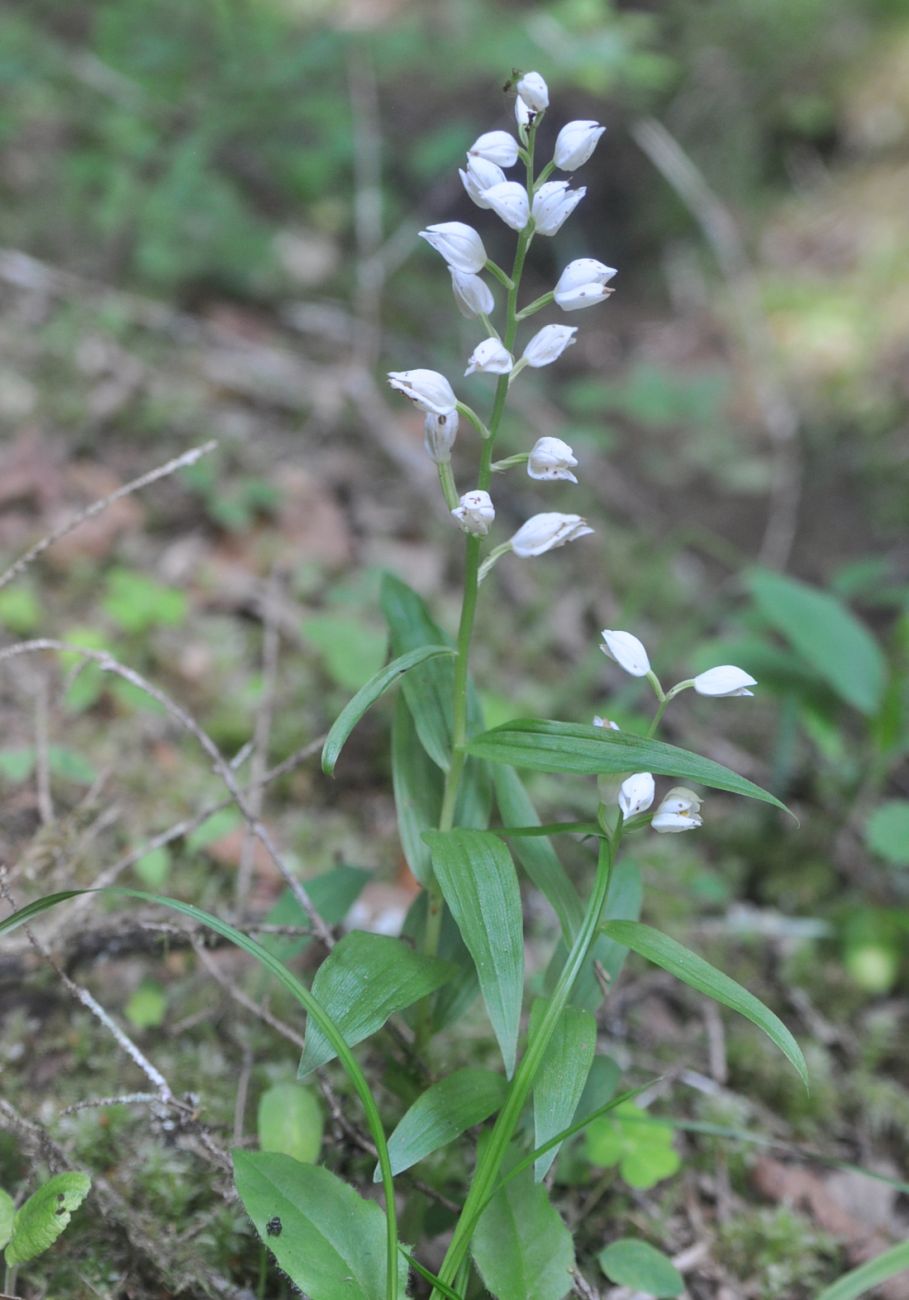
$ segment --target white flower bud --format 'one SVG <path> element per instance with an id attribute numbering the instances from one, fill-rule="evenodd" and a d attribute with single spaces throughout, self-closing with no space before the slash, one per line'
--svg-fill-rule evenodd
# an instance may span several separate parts
<path id="1" fill-rule="evenodd" d="M 543 184 L 535 194 L 532 207 L 532 212 L 537 232 L 548 236 L 555 235 L 587 192 L 585 186 L 575 190 L 569 190 L 567 181 L 551 181 Z"/>
<path id="2" fill-rule="evenodd" d="M 701 800 L 694 792 L 685 787 L 677 787 L 670 790 L 660 803 L 651 821 L 652 828 L 659 833 L 677 833 L 698 828 L 703 824 L 699 812 Z"/>
<path id="3" fill-rule="evenodd" d="M 542 513 L 529 518 L 509 541 L 514 554 L 522 558 L 536 557 L 594 532 L 580 515 L 553 513 Z"/>
<path id="4" fill-rule="evenodd" d="M 418 406 L 421 410 L 441 415 L 449 414 L 456 409 L 457 399 L 447 379 L 440 372 L 424 369 L 417 369 L 401 372 L 388 372 L 388 378 L 391 388 L 401 392 Z"/>
<path id="5" fill-rule="evenodd" d="M 562 310 L 569 311 L 585 308 L 602 301 L 614 291 L 607 287 L 608 281 L 614 277 L 616 270 L 594 259 L 583 258 L 574 260 L 565 267 L 554 289 L 554 298 L 556 303 Z"/>
<path id="6" fill-rule="evenodd" d="M 577 328 L 551 324 L 543 327 L 530 340 L 523 351 L 523 357 L 527 365 L 534 368 L 539 368 L 555 362 L 568 347 L 575 342 L 574 336 L 577 332 Z"/>
<path id="7" fill-rule="evenodd" d="M 757 684 L 756 680 L 740 668 L 730 665 L 722 665 L 698 674 L 693 680 L 694 689 L 700 694 L 712 697 L 752 696 L 753 692 L 747 688 Z"/>
<path id="8" fill-rule="evenodd" d="M 530 72 L 525 74 L 516 82 L 516 89 L 518 94 L 532 112 L 537 113 L 544 112 L 549 105 L 549 93 L 547 84 L 541 75 L 536 72 Z"/>
<path id="9" fill-rule="evenodd" d="M 560 439 L 553 437 L 541 437 L 536 443 L 530 453 L 527 466 L 529 477 L 539 480 L 564 480 L 577 483 L 577 477 L 570 471 L 579 464 L 570 446 Z"/>
<path id="10" fill-rule="evenodd" d="M 459 222 L 449 222 L 432 225 L 418 234 L 441 254 L 450 267 L 466 273 L 476 273 L 484 267 L 487 259 L 485 249 L 478 233 L 469 225 Z"/>
<path id="11" fill-rule="evenodd" d="M 451 459 L 451 450 L 455 441 L 459 426 L 459 416 L 455 410 L 444 414 L 427 413 L 424 422 L 424 447 L 435 464 L 449 463 Z"/>
<path id="12" fill-rule="evenodd" d="M 490 206 L 483 195 L 486 190 L 506 181 L 505 172 L 500 167 L 484 158 L 469 156 L 466 171 L 458 169 L 466 193 L 478 207 L 487 210 Z"/>
<path id="13" fill-rule="evenodd" d="M 622 782 L 618 797 L 618 804 L 624 818 L 627 819 L 648 810 L 652 804 L 655 796 L 655 785 L 653 776 L 648 771 L 631 775 Z"/>
<path id="14" fill-rule="evenodd" d="M 595 715 L 592 721 L 592 726 L 615 731 L 620 731 L 618 724 L 612 720 Z"/>
<path id="15" fill-rule="evenodd" d="M 515 118 L 519 129 L 525 130 L 531 125 L 537 115 L 527 105 L 520 95 L 517 95 L 515 102 Z"/>
<path id="16" fill-rule="evenodd" d="M 527 226 L 530 215 L 529 201 L 526 189 L 517 182 L 505 181 L 484 191 L 483 197 L 487 206 L 493 210 L 507 226 L 516 231 L 521 231 Z"/>
<path id="17" fill-rule="evenodd" d="M 631 675 L 637 677 L 644 677 L 652 670 L 647 652 L 639 639 L 629 632 L 604 629 L 601 634 L 604 640 L 599 649 Z"/>
<path id="18" fill-rule="evenodd" d="M 464 273 L 450 268 L 453 294 L 458 308 L 462 315 L 469 318 L 490 314 L 494 310 L 495 304 L 493 294 L 487 285 L 478 275 Z"/>
<path id="19" fill-rule="evenodd" d="M 605 128 L 595 121 L 579 120 L 567 123 L 560 131 L 555 144 L 554 159 L 556 166 L 563 171 L 572 171 L 587 162 L 594 150 L 601 135 L 605 132 Z"/>
<path id="20" fill-rule="evenodd" d="M 480 343 L 474 350 L 469 359 L 468 366 L 465 372 L 465 376 L 477 373 L 509 374 L 513 367 L 513 358 L 497 338 L 490 337 Z"/>
<path id="21" fill-rule="evenodd" d="M 465 533 L 477 536 L 486 536 L 495 517 L 495 510 L 488 492 L 481 490 L 474 490 L 461 496 L 458 507 L 454 508 L 451 513 Z"/>
<path id="22" fill-rule="evenodd" d="M 517 160 L 519 145 L 512 135 L 502 130 L 498 130 L 483 134 L 472 144 L 467 154 L 472 158 L 480 158 L 507 169 L 513 166 Z"/>

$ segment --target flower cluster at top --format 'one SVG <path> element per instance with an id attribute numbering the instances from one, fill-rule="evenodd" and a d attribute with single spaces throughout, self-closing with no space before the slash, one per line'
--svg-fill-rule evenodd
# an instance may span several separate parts
<path id="1" fill-rule="evenodd" d="M 492 474 L 524 463 L 531 479 L 576 483 L 577 460 L 571 447 L 558 437 L 540 437 L 530 451 L 493 463 L 490 455 L 508 388 L 525 368 L 537 369 L 554 363 L 576 339 L 577 327 L 550 323 L 536 331 L 516 358 L 514 346 L 517 324 L 551 304 L 568 313 L 592 306 L 607 299 L 615 269 L 589 257 L 574 260 L 565 267 L 552 290 L 518 311 L 516 297 L 526 251 L 534 235 L 555 236 L 587 192 L 585 187 L 572 188 L 569 179 L 549 179 L 555 170 L 570 173 L 588 161 L 605 129 L 595 121 L 571 121 L 559 130 L 552 159 L 534 176 L 533 151 L 537 128 L 549 105 L 549 89 L 540 73 L 530 72 L 517 79 L 515 109 L 517 137 L 504 129 L 481 134 L 468 149 L 465 168 L 459 172 L 466 193 L 475 205 L 498 218 L 519 236 L 514 268 L 510 276 L 489 259 L 480 234 L 473 226 L 456 221 L 428 226 L 419 235 L 446 260 L 456 306 L 464 316 L 478 320 L 486 334 L 469 355 L 464 375 L 495 375 L 499 382 L 489 427 L 456 395 L 448 379 L 438 371 L 422 369 L 389 372 L 389 383 L 424 412 L 424 441 L 427 452 L 438 467 L 440 480 L 452 518 L 470 537 L 487 537 L 496 515 L 489 489 Z M 501 555 L 537 556 L 592 532 L 581 515 L 546 512 L 531 517 L 508 541 L 493 550 L 480 568 L 481 580 Z M 477 428 L 485 442 L 477 487 L 460 495 L 455 487 L 450 461 L 462 414 Z M 497 304 L 484 270 L 506 289 L 506 327 L 501 335 L 490 321 Z M 527 185 L 505 175 L 520 161 L 526 166 Z"/>
<path id="2" fill-rule="evenodd" d="M 633 634 L 623 630 L 603 629 L 600 650 L 631 676 L 648 680 L 659 701 L 658 721 L 669 702 L 684 690 L 691 689 L 703 696 L 717 698 L 754 695 L 750 688 L 757 684 L 754 678 L 742 669 L 732 665 L 719 665 L 680 682 L 665 692 L 651 665 L 649 655 L 643 643 Z M 696 829 L 702 825 L 700 797 L 687 787 L 674 787 L 667 793 L 648 820 L 655 831 L 662 833 L 675 833 Z M 654 778 L 650 772 L 631 773 L 619 786 L 617 803 L 625 821 L 645 815 L 653 804 L 656 792 Z M 593 720 L 593 726 L 610 730 L 620 729 L 614 721 L 597 716 Z"/>

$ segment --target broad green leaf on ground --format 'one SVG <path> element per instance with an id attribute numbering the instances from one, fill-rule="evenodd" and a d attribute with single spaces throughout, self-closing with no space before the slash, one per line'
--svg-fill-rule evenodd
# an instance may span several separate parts
<path id="1" fill-rule="evenodd" d="M 807 1068 L 801 1049 L 791 1033 L 779 1018 L 745 988 L 670 937 L 646 925 L 631 921 L 606 921 L 602 928 L 607 935 L 700 992 L 744 1016 L 764 1032 L 786 1057 L 796 1070 L 807 1088 L 809 1084 Z"/>
<path id="2" fill-rule="evenodd" d="M 167 990 L 157 981 L 145 979 L 136 988 L 124 1006 L 124 1013 L 132 1025 L 139 1030 L 156 1027 L 163 1023 L 167 1008 Z"/>
<path id="3" fill-rule="evenodd" d="M 355 1190 L 325 1168 L 296 1161 L 285 1154 L 236 1150 L 232 1153 L 237 1191 L 261 1239 L 295 1287 L 314 1300 L 386 1300 L 387 1248 L 385 1214 L 376 1203 L 360 1197 Z M 407 1278 L 407 1261 L 399 1260 L 399 1292 L 404 1295 Z"/>
<path id="4" fill-rule="evenodd" d="M 538 1148 L 571 1124 L 585 1087 L 594 1057 L 597 1031 L 595 1017 L 588 1011 L 568 1005 L 557 1023 L 533 1086 L 534 1144 Z M 559 1151 L 557 1146 L 536 1159 L 534 1170 L 535 1181 L 540 1182 L 549 1170 Z M 531 1010 L 529 1036 L 531 1040 L 548 1005 L 547 999 L 537 999 Z"/>
<path id="5" fill-rule="evenodd" d="M 605 972 L 607 989 L 613 987 L 621 974 L 629 949 L 601 932 L 597 937 L 569 997 L 573 1005 L 596 1011 L 605 996 L 604 989 L 596 972 L 597 965 Z M 639 868 L 631 858 L 622 858 L 613 868 L 603 915 L 604 920 L 637 920 L 640 914 L 643 898 L 643 887 Z M 547 979 L 556 978 L 564 962 L 565 952 L 560 943 L 557 947 L 558 965 L 554 962 L 547 973 Z"/>
<path id="6" fill-rule="evenodd" d="M 312 1089 L 290 1080 L 270 1086 L 260 1097 L 257 1115 L 257 1129 L 259 1145 L 262 1151 L 281 1153 L 301 1162 L 312 1163 L 317 1160 L 321 1149 L 324 1121 L 321 1105 Z"/>
<path id="7" fill-rule="evenodd" d="M 613 1242 L 598 1254 L 598 1261 L 605 1275 L 613 1282 L 659 1300 L 680 1296 L 684 1289 L 684 1279 L 671 1261 L 661 1252 L 648 1243 L 636 1239 L 626 1238 Z"/>
<path id="8" fill-rule="evenodd" d="M 545 1187 L 534 1182 L 529 1170 L 512 1179 L 495 1194 L 478 1221 L 471 1245 L 472 1254 L 486 1287 L 499 1300 L 561 1300 L 571 1289 L 574 1252 L 571 1234 L 550 1202 Z"/>
<path id="9" fill-rule="evenodd" d="M 366 1038 L 383 1026 L 389 1017 L 440 987 L 455 971 L 450 963 L 416 953 L 399 939 L 355 930 L 344 936 L 321 964 L 313 980 L 311 992 L 351 1047 Z M 336 1053 L 318 1025 L 310 1017 L 297 1077 L 303 1078 L 320 1066 L 333 1059 Z"/>
<path id="10" fill-rule="evenodd" d="M 515 854 L 530 879 L 552 906 L 558 918 L 564 939 L 570 943 L 582 921 L 583 906 L 549 840 L 542 837 L 518 837 L 511 842 Z M 495 763 L 492 769 L 497 804 L 504 826 L 526 826 L 539 824 L 539 818 L 522 782 L 512 767 Z"/>
<path id="11" fill-rule="evenodd" d="M 606 775 L 642 771 L 673 777 L 763 801 L 788 812 L 777 798 L 752 782 L 714 761 L 662 742 L 590 725 L 535 719 L 518 719 L 476 736 L 467 745 L 468 752 L 486 760 L 534 770 L 592 775 Z"/>
<path id="12" fill-rule="evenodd" d="M 5 1190 L 0 1189 L 0 1250 L 5 1247 L 11 1236 L 16 1211 L 13 1199 Z"/>
<path id="13" fill-rule="evenodd" d="M 902 1242 L 892 1247 L 881 1254 L 841 1277 L 818 1296 L 816 1300 L 856 1300 L 867 1295 L 882 1283 L 899 1274 L 909 1270 L 909 1242 Z"/>
<path id="14" fill-rule="evenodd" d="M 51 1246 L 67 1227 L 74 1211 L 82 1204 L 91 1187 L 91 1179 L 87 1174 L 79 1172 L 65 1172 L 52 1177 L 24 1202 L 15 1215 L 11 1237 L 5 1249 L 4 1256 L 7 1266 L 13 1268 L 39 1256 Z"/>
<path id="15" fill-rule="evenodd" d="M 760 612 L 841 698 L 865 714 L 875 713 L 886 685 L 886 661 L 872 634 L 844 603 L 830 593 L 779 573 L 758 569 L 748 575 L 748 584 Z"/>
<path id="16" fill-rule="evenodd" d="M 412 716 L 422 746 L 438 767 L 447 771 L 450 764 L 454 667 L 449 659 L 436 658 L 426 662 L 407 675 L 402 684 L 403 693 Z M 392 575 L 384 575 L 381 589 L 381 605 L 390 630 L 392 650 L 395 655 L 401 655 L 424 646 L 450 643 L 432 619 L 420 597 L 405 584 Z"/>
<path id="17" fill-rule="evenodd" d="M 326 872 L 303 882 L 315 909 L 329 926 L 337 925 L 342 921 L 373 873 L 363 869 L 341 864 Z M 308 929 L 311 925 L 310 918 L 292 891 L 287 888 L 267 914 L 266 921 L 270 925 L 293 926 Z M 284 962 L 303 952 L 312 941 L 311 936 L 290 937 L 265 935 L 261 944 Z"/>
<path id="18" fill-rule="evenodd" d="M 866 842 L 871 850 L 886 861 L 895 866 L 909 866 L 909 800 L 901 800 L 895 799 L 882 804 L 873 811 L 866 822 L 864 833 Z"/>
<path id="19" fill-rule="evenodd" d="M 524 953 L 521 899 L 516 871 L 507 846 L 491 832 L 459 829 L 447 832 L 429 832 L 426 837 L 432 855 L 433 871 L 476 967 L 480 988 L 510 1078 L 514 1071 L 523 989 Z"/>
<path id="20" fill-rule="evenodd" d="M 592 1122 L 585 1130 L 585 1154 L 592 1164 L 606 1168 L 617 1165 L 622 1178 L 632 1187 L 645 1190 L 677 1172 L 681 1165 L 680 1157 L 673 1147 L 673 1129 L 671 1125 L 650 1119 L 632 1100 L 620 1104 L 608 1114 Z"/>
<path id="21" fill-rule="evenodd" d="M 419 646 L 396 658 L 368 680 L 357 692 L 341 712 L 329 731 L 322 750 L 322 768 L 326 774 L 333 775 L 336 764 L 344 745 L 359 721 L 374 703 L 403 675 L 420 664 L 443 655 L 452 655 L 453 651 L 448 646 L 429 645 Z"/>
<path id="22" fill-rule="evenodd" d="M 466 1068 L 457 1071 L 428 1088 L 408 1109 L 389 1138 L 389 1153 L 394 1174 L 402 1172 L 453 1140 L 467 1129 L 482 1122 L 500 1108 L 507 1093 L 507 1085 L 501 1075 L 480 1068 Z M 380 1174 L 377 1167 L 373 1181 L 379 1181 Z"/>
<path id="23" fill-rule="evenodd" d="M 431 857 L 422 833 L 438 826 L 442 797 L 442 779 L 440 770 L 435 764 L 426 761 L 426 756 L 418 741 L 417 734 L 407 703 L 402 692 L 397 699 L 392 729 L 391 750 L 393 788 L 399 835 L 404 856 L 414 877 L 425 885 L 431 877 Z"/>

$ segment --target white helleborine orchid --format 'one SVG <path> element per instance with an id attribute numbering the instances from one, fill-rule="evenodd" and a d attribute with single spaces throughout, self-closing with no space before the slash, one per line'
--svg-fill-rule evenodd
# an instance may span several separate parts
<path id="1" fill-rule="evenodd" d="M 497 165 L 481 157 L 468 156 L 467 171 L 459 169 L 459 174 L 465 190 L 473 202 L 482 209 L 488 209 L 491 205 L 484 199 L 484 191 L 506 181 L 505 172 Z"/>
<path id="2" fill-rule="evenodd" d="M 483 315 L 489 315 L 494 309 L 495 303 L 493 295 L 489 287 L 478 275 L 463 273 L 449 267 L 452 280 L 452 289 L 457 307 L 463 316 L 473 318 Z"/>
<path id="3" fill-rule="evenodd" d="M 756 680 L 742 669 L 732 665 L 720 665 L 699 674 L 693 679 L 694 689 L 700 694 L 711 697 L 752 696 L 754 692 L 747 688 L 757 685 Z"/>
<path id="4" fill-rule="evenodd" d="M 516 231 L 521 231 L 527 226 L 530 215 L 530 206 L 526 189 L 517 182 L 504 180 L 484 191 L 483 198 L 485 205 L 493 210 L 507 226 Z"/>
<path id="5" fill-rule="evenodd" d="M 554 324 L 543 326 L 530 340 L 523 351 L 524 362 L 530 367 L 539 368 L 550 364 L 557 360 L 567 348 L 575 342 L 574 336 L 577 332 L 577 327 L 570 327 Z"/>
<path id="6" fill-rule="evenodd" d="M 456 409 L 457 399 L 447 379 L 440 372 L 424 369 L 415 369 L 402 372 L 388 372 L 389 383 L 392 388 L 402 393 L 424 411 L 440 415 L 448 415 Z"/>
<path id="7" fill-rule="evenodd" d="M 536 115 L 529 107 L 519 94 L 515 101 L 515 119 L 521 133 L 525 132 L 527 128 L 531 125 Z"/>
<path id="8" fill-rule="evenodd" d="M 491 337 L 481 342 L 474 350 L 469 359 L 465 377 L 476 373 L 509 374 L 513 367 L 513 359 L 511 355 L 497 338 Z"/>
<path id="9" fill-rule="evenodd" d="M 691 790 L 685 787 L 675 787 L 668 792 L 659 805 L 651 821 L 652 828 L 659 833 L 677 833 L 695 829 L 702 825 L 702 819 L 699 814 L 701 799 Z"/>
<path id="10" fill-rule="evenodd" d="M 578 461 L 569 445 L 560 439 L 553 437 L 540 437 L 531 450 L 527 464 L 528 473 L 531 478 L 538 480 L 562 480 L 578 483 L 577 477 L 570 471 L 578 465 Z"/>
<path id="11" fill-rule="evenodd" d="M 424 422 L 424 447 L 435 464 L 448 464 L 451 459 L 451 451 L 457 435 L 459 424 L 459 414 L 456 410 L 443 414 L 427 413 Z"/>
<path id="12" fill-rule="evenodd" d="M 523 558 L 536 557 L 594 532 L 580 515 L 553 513 L 539 513 L 526 521 L 510 540 L 511 549 L 515 555 Z"/>
<path id="13" fill-rule="evenodd" d="M 544 112 L 549 105 L 549 93 L 547 84 L 541 75 L 537 72 L 532 71 L 523 75 L 516 83 L 516 89 L 518 94 L 530 110 L 535 113 Z"/>
<path id="14" fill-rule="evenodd" d="M 605 129 L 597 121 L 580 120 L 567 123 L 560 131 L 555 144 L 554 159 L 556 166 L 563 171 L 572 171 L 588 161 Z"/>
<path id="15" fill-rule="evenodd" d="M 564 312 L 586 308 L 604 300 L 608 296 L 615 291 L 606 285 L 617 274 L 616 270 L 594 259 L 584 258 L 572 261 L 565 267 L 554 289 L 554 301 Z"/>
<path id="16" fill-rule="evenodd" d="M 447 222 L 433 225 L 419 232 L 419 237 L 425 239 L 434 249 L 440 253 L 450 267 L 466 273 L 476 273 L 484 267 L 487 259 L 486 252 L 479 234 L 469 225 L 459 222 Z"/>
<path id="17" fill-rule="evenodd" d="M 600 647 L 601 651 L 614 661 L 629 674 L 636 677 L 644 677 L 652 670 L 647 652 L 641 641 L 631 633 L 626 631 L 604 629 L 601 634 L 604 640 Z"/>
<path id="18" fill-rule="evenodd" d="M 624 780 L 621 785 L 618 796 L 618 804 L 625 820 L 646 811 L 651 807 L 655 796 L 655 785 L 653 776 L 650 772 L 634 773 Z"/>
<path id="19" fill-rule="evenodd" d="M 468 153 L 471 158 L 480 158 L 506 169 L 514 166 L 518 156 L 518 142 L 506 131 L 498 130 L 482 134 L 471 146 Z"/>
<path id="20" fill-rule="evenodd" d="M 549 181 L 540 186 L 534 197 L 532 211 L 536 232 L 549 236 L 555 235 L 587 192 L 585 187 L 569 190 L 567 181 Z"/>
<path id="21" fill-rule="evenodd" d="M 615 731 L 619 731 L 620 729 L 617 723 L 610 719 L 595 715 L 592 721 L 594 727 L 606 729 Z"/>
<path id="22" fill-rule="evenodd" d="M 465 533 L 476 536 L 486 536 L 495 518 L 495 510 L 488 492 L 481 490 L 474 490 L 460 496 L 459 505 L 450 512 Z"/>

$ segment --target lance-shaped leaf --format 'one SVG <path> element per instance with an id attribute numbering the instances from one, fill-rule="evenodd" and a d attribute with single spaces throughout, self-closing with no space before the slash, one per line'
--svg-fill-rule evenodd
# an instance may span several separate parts
<path id="1" fill-rule="evenodd" d="M 820 1293 L 816 1300 L 856 1300 L 871 1293 L 873 1288 L 905 1271 L 909 1271 L 909 1242 L 904 1241 L 892 1247 L 870 1260 L 840 1277 L 837 1281 Z"/>
<path id="2" fill-rule="evenodd" d="M 0 1250 L 6 1246 L 11 1237 L 16 1212 L 14 1200 L 5 1190 L 0 1189 Z"/>
<path id="3" fill-rule="evenodd" d="M 468 1128 L 485 1120 L 502 1106 L 508 1088 L 502 1076 L 484 1069 L 466 1068 L 455 1072 L 427 1089 L 408 1109 L 389 1138 L 389 1152 L 393 1173 L 400 1173 L 449 1143 Z M 378 1166 L 374 1174 L 374 1181 L 380 1181 Z"/>
<path id="4" fill-rule="evenodd" d="M 532 882 L 548 901 L 556 913 L 566 942 L 570 943 L 583 919 L 583 906 L 549 840 L 543 837 L 518 837 L 512 841 L 514 852 Z M 510 767 L 496 764 L 492 769 L 497 803 L 503 823 L 507 826 L 531 826 L 539 824 L 539 818 L 533 804 L 516 772 Z"/>
<path id="5" fill-rule="evenodd" d="M 26 1200 L 17 1212 L 13 1224 L 11 1237 L 5 1249 L 4 1256 L 8 1268 L 13 1268 L 40 1255 L 52 1245 L 69 1224 L 72 1214 L 82 1203 L 91 1188 L 91 1179 L 87 1174 L 79 1172 L 65 1172 L 51 1178 Z"/>
<path id="6" fill-rule="evenodd" d="M 318 969 L 312 983 L 312 993 L 350 1046 L 363 1040 L 383 1026 L 389 1017 L 437 989 L 454 973 L 451 963 L 417 953 L 398 939 L 355 930 L 343 937 Z M 335 1057 L 336 1053 L 318 1025 L 310 1017 L 298 1073 L 300 1079 Z"/>
<path id="7" fill-rule="evenodd" d="M 476 830 L 461 829 L 426 834 L 431 851 L 434 874 L 474 962 L 487 1011 L 502 1053 L 509 1078 L 514 1071 L 522 999 L 524 958 L 521 900 L 516 871 L 508 847 L 492 833 Z"/>
<path id="8" fill-rule="evenodd" d="M 421 664 L 441 656 L 450 656 L 454 653 L 447 645 L 421 645 L 401 655 L 383 668 L 361 687 L 344 708 L 330 729 L 322 750 L 322 767 L 325 774 L 332 775 L 344 744 L 362 717 L 387 689 L 406 673 Z"/>
<path id="9" fill-rule="evenodd" d="M 508 1181 L 493 1197 L 479 1219 L 471 1245 L 472 1254 L 486 1287 L 499 1300 L 561 1300 L 571 1290 L 574 1250 L 571 1234 L 550 1202 L 544 1186 L 534 1183 L 528 1171 Z"/>
<path id="10" fill-rule="evenodd" d="M 442 779 L 439 767 L 426 760 L 426 755 L 419 743 L 415 726 L 403 693 L 397 698 L 392 730 L 391 752 L 393 788 L 400 840 L 406 861 L 414 877 L 425 885 L 431 877 L 431 863 L 429 850 L 423 838 L 424 832 L 438 826 L 442 797 Z"/>
<path id="11" fill-rule="evenodd" d="M 585 1087 L 594 1057 L 596 1042 L 596 1019 L 589 1011 L 568 1005 L 555 1028 L 533 1087 L 534 1145 L 540 1147 L 570 1125 Z M 535 1181 L 542 1181 L 560 1150 L 557 1145 L 536 1159 L 534 1170 Z M 531 1040 L 546 1008 L 546 1000 L 536 1000 L 532 1006 L 529 1032 Z"/>
<path id="12" fill-rule="evenodd" d="M 236 1149 L 232 1153 L 236 1186 L 244 1206 L 261 1239 L 295 1287 L 314 1300 L 386 1300 L 387 1247 L 385 1214 L 375 1202 L 366 1199 L 324 1167 L 301 1163 L 284 1154 Z M 398 1266 L 399 1293 L 405 1294 L 408 1266 L 402 1257 Z"/>
<path id="13" fill-rule="evenodd" d="M 314 907 L 327 925 L 332 926 L 341 922 L 372 875 L 369 871 L 339 863 L 324 874 L 305 880 L 305 886 Z M 288 888 L 279 897 L 265 917 L 268 925 L 309 928 L 311 924 L 309 917 L 294 893 Z M 267 934 L 261 945 L 285 963 L 304 951 L 313 941 L 311 936 L 287 937 Z"/>
<path id="14" fill-rule="evenodd" d="M 459 930 L 447 907 L 443 912 L 437 955 L 455 966 L 455 972 L 432 999 L 431 1033 L 435 1034 L 460 1018 L 480 992 L 475 965 L 464 943 Z M 420 892 L 409 909 L 402 928 L 402 937 L 410 938 L 418 949 L 422 949 L 425 937 L 427 905 L 427 894 L 425 890 Z M 419 1012 L 417 1008 L 412 1008 L 404 1014 L 409 1024 L 416 1025 Z"/>
<path id="15" fill-rule="evenodd" d="M 803 1054 L 792 1034 L 778 1017 L 757 998 L 734 980 L 670 937 L 642 923 L 630 921 L 606 921 L 601 928 L 607 935 L 698 991 L 744 1016 L 764 1032 L 793 1065 L 807 1088 L 808 1074 Z"/>
<path id="16" fill-rule="evenodd" d="M 788 811 L 776 797 L 752 782 L 714 761 L 660 741 L 582 724 L 533 719 L 519 719 L 482 733 L 468 743 L 468 752 L 486 760 L 534 770 L 592 775 L 611 775 L 643 771 L 674 777 L 763 801 Z"/>

